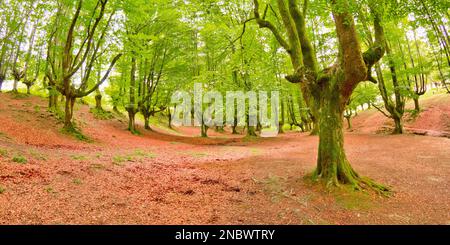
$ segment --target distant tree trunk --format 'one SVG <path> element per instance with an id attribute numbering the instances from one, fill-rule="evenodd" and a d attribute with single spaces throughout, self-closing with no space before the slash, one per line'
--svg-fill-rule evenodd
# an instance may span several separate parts
<path id="1" fill-rule="evenodd" d="M 49 94 L 48 103 L 48 108 L 50 111 L 54 111 L 58 109 L 57 107 L 58 103 L 58 92 L 56 89 L 54 84 L 50 81 L 49 82 L 47 89 Z"/>
<path id="2" fill-rule="evenodd" d="M 281 134 L 285 133 L 284 132 L 283 127 L 285 123 L 285 104 L 283 98 L 281 101 L 281 121 L 279 123 L 278 133 Z"/>
<path id="3" fill-rule="evenodd" d="M 247 121 L 246 119 L 247 125 L 247 136 L 255 137 L 257 136 L 255 128 L 255 126 L 250 126 L 250 123 L 249 116 L 247 113 Z"/>
<path id="4" fill-rule="evenodd" d="M 27 84 L 29 83 L 26 84 L 27 90 L 27 94 L 30 95 L 31 93 L 31 88 L 32 84 Z"/>
<path id="5" fill-rule="evenodd" d="M 232 126 L 232 134 L 239 134 L 237 130 L 236 131 L 238 122 L 237 113 L 237 108 L 238 107 L 234 106 L 234 122 Z"/>
<path id="6" fill-rule="evenodd" d="M 17 93 L 18 93 L 18 82 L 19 82 L 15 77 L 14 79 L 12 92 Z"/>
<path id="7" fill-rule="evenodd" d="M 144 115 L 144 127 L 146 130 L 150 130 L 150 131 L 152 130 L 149 123 L 150 115 L 146 115 L 148 114 Z"/>
<path id="8" fill-rule="evenodd" d="M 126 109 L 127 109 L 129 121 L 128 130 L 133 133 L 137 132 L 136 131 L 135 116 L 137 112 L 136 105 L 135 91 L 136 81 L 136 58 L 132 56 L 131 65 L 131 71 L 130 88 L 130 92 L 129 97 L 130 95 L 130 100 L 128 105 Z"/>
<path id="9" fill-rule="evenodd" d="M 102 95 L 100 91 L 100 90 L 97 89 L 96 93 L 95 98 L 96 105 L 95 108 L 100 111 L 103 111 L 102 104 Z"/>
<path id="10" fill-rule="evenodd" d="M 76 99 L 75 97 L 67 96 L 66 95 L 65 110 L 65 115 L 64 128 L 67 129 L 73 129 L 73 125 L 72 121 L 73 115 L 73 110 Z"/>
<path id="11" fill-rule="evenodd" d="M 203 118 L 202 118 L 201 133 L 201 137 L 206 138 L 208 137 L 207 133 L 208 129 L 208 127 L 205 123 Z"/>
<path id="12" fill-rule="evenodd" d="M 346 117 L 347 125 L 348 125 L 347 129 L 350 130 L 352 129 L 352 119 L 351 121 L 353 114 L 351 110 L 347 110 L 347 111 L 344 115 L 345 119 Z"/>
<path id="13" fill-rule="evenodd" d="M 419 100 L 418 96 L 416 99 L 416 97 L 412 100 L 414 100 L 415 110 L 416 112 L 420 112 L 420 107 Z"/>
<path id="14" fill-rule="evenodd" d="M 2 91 L 2 85 L 4 81 L 5 77 L 1 74 L 0 75 L 0 94 Z"/>
<path id="15" fill-rule="evenodd" d="M 402 117 L 397 115 L 393 115 L 393 119 L 395 124 L 395 128 L 394 129 L 393 134 L 403 134 L 403 128 Z"/>
<path id="16" fill-rule="evenodd" d="M 170 129 L 174 129 L 172 127 L 172 116 L 171 112 L 170 107 L 167 108 L 168 114 L 168 126 Z M 176 106 L 174 110 L 176 111 Z"/>

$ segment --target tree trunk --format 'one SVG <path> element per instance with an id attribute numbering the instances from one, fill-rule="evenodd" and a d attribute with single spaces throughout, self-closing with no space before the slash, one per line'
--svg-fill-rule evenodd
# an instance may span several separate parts
<path id="1" fill-rule="evenodd" d="M 147 130 L 152 130 L 149 124 L 149 116 L 144 116 L 144 128 Z"/>
<path id="2" fill-rule="evenodd" d="M 13 84 L 13 88 L 12 92 L 17 93 L 18 91 L 18 87 L 17 89 L 18 85 L 18 82 L 15 78 Z"/>
<path id="3" fill-rule="evenodd" d="M 204 124 L 203 120 L 202 122 L 201 129 L 201 137 L 206 138 L 208 137 L 207 133 L 208 129 L 208 126 Z"/>
<path id="4" fill-rule="evenodd" d="M 393 134 L 403 134 L 403 126 L 401 117 L 397 116 L 393 116 L 394 121 L 395 125 L 394 132 L 393 130 Z"/>
<path id="5" fill-rule="evenodd" d="M 133 134 L 136 133 L 135 116 L 137 112 L 136 105 L 135 89 L 136 81 L 136 58 L 132 57 L 131 61 L 132 65 L 131 64 L 130 86 L 129 97 L 130 95 L 130 100 L 129 104 L 126 109 L 127 109 L 129 118 L 129 123 L 128 130 L 132 132 Z"/>
<path id="6" fill-rule="evenodd" d="M 284 132 L 283 127 L 285 123 L 285 107 L 284 100 L 282 100 L 281 103 L 281 118 L 282 118 L 280 122 L 279 123 L 278 133 L 281 134 L 285 133 Z"/>
<path id="7" fill-rule="evenodd" d="M 352 168 L 346 156 L 344 148 L 343 118 L 346 103 L 340 94 L 335 92 L 336 88 L 328 88 L 323 91 L 321 106 L 319 140 L 319 145 L 317 163 L 317 168 L 313 175 L 314 179 L 323 180 L 327 186 L 338 186 L 341 184 L 350 185 L 353 189 L 359 190 L 367 188 L 371 188 L 382 193 L 389 190 L 387 188 L 374 182 L 368 178 L 360 177 L 358 173 Z"/>
<path id="8" fill-rule="evenodd" d="M 58 98 L 57 91 L 49 87 L 49 94 L 48 105 L 48 109 L 51 111 L 53 111 L 57 109 Z"/>
<path id="9" fill-rule="evenodd" d="M 235 105 L 234 118 L 234 123 L 232 127 L 232 134 L 239 134 L 239 132 L 237 130 L 238 119 L 237 116 L 237 108 Z"/>
<path id="10" fill-rule="evenodd" d="M 413 101 L 414 99 L 415 110 L 416 112 L 420 112 L 420 109 L 419 98 L 414 98 Z"/>
<path id="11" fill-rule="evenodd" d="M 351 116 L 346 116 L 345 119 L 346 117 L 348 128 L 348 130 L 351 130 L 352 128 Z"/>
<path id="12" fill-rule="evenodd" d="M 4 78 L 1 74 L 0 77 L 0 94 L 2 91 L 2 85 L 4 81 Z"/>
<path id="13" fill-rule="evenodd" d="M 31 84 L 26 84 L 27 88 L 27 94 L 30 95 L 31 94 L 30 89 L 31 91 Z"/>
<path id="14" fill-rule="evenodd" d="M 64 128 L 67 129 L 73 129 L 73 125 L 72 121 L 73 115 L 73 109 L 76 99 L 75 97 L 70 97 L 66 96 L 65 111 L 65 115 Z"/>
<path id="15" fill-rule="evenodd" d="M 96 107 L 94 107 L 98 110 L 103 111 L 102 104 L 102 96 L 100 92 L 101 91 L 97 91 L 97 93 L 95 97 Z"/>
<path id="16" fill-rule="evenodd" d="M 168 126 L 170 129 L 174 129 L 172 127 L 172 116 L 171 111 L 169 106 L 168 108 Z M 176 112 L 176 108 L 175 106 L 175 110 Z"/>
<path id="17" fill-rule="evenodd" d="M 257 136 L 255 128 L 255 126 L 250 126 L 249 116 L 247 113 L 246 120 L 247 132 L 247 136 L 254 137 L 256 137 Z"/>
<path id="18" fill-rule="evenodd" d="M 134 108 L 127 108 L 128 115 L 129 121 L 128 130 L 133 133 L 136 133 L 136 129 L 135 120 L 136 110 L 135 112 Z"/>
<path id="19" fill-rule="evenodd" d="M 338 99 L 334 98 L 325 98 L 324 103 L 322 107 L 320 119 L 320 129 L 319 136 L 320 136 L 317 167 L 315 174 L 318 177 L 326 181 L 327 185 L 349 184 L 357 185 L 358 174 L 351 167 L 346 157 L 344 150 L 343 125 L 343 110 Z M 340 96 L 338 95 L 330 95 L 333 96 Z"/>

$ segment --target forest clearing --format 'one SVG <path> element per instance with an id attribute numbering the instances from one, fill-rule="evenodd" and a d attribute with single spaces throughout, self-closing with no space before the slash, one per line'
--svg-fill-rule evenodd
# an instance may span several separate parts
<path id="1" fill-rule="evenodd" d="M 450 225 L 450 2 L 445 0 L 188 0 L 1 0 L 0 5 L 0 225 L 88 224 L 93 225 L 350 225 L 429 224 Z M 256 229 L 270 241 L 275 230 Z"/>
<path id="2" fill-rule="evenodd" d="M 2 94 L 0 109 L 0 146 L 1 150 L 0 179 L 5 192 L 0 195 L 0 221 L 6 224 L 236 224 L 449 224 L 450 138 L 415 135 L 411 133 L 399 136 L 381 132 L 384 127 L 394 127 L 373 109 L 362 113 L 354 119 L 354 131 L 346 133 L 346 150 L 358 171 L 394 188 L 394 197 L 386 198 L 371 193 L 345 192 L 329 193 L 324 189 L 310 184 L 302 178 L 313 170 L 317 151 L 317 138 L 306 133 L 290 132 L 275 138 L 246 140 L 245 135 L 234 136 L 229 132 L 217 133 L 206 139 L 198 139 L 199 129 L 183 128 L 172 131 L 156 121 L 154 131 L 137 136 L 126 132 L 126 119 L 96 120 L 86 105 L 78 105 L 77 116 L 83 131 L 93 142 L 83 142 L 58 130 L 60 123 L 45 110 L 46 101 L 35 96 L 15 100 L 11 94 Z M 450 115 L 450 96 L 440 94 L 424 100 L 424 115 L 405 125 L 418 131 L 433 130 L 450 135 L 450 121 L 444 117 Z M 364 125 L 366 120 L 377 121 L 369 133 Z M 27 162 L 23 164 L 14 162 L 13 157 L 23 157 Z M 432 125 L 423 124 L 422 120 L 433 121 Z M 35 111 L 34 105 L 40 106 L 43 110 Z"/>

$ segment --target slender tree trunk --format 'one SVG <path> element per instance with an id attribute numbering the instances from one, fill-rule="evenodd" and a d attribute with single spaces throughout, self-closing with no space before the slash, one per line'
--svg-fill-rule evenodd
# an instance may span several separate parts
<path id="1" fill-rule="evenodd" d="M 136 131 L 135 120 L 135 115 L 137 113 L 133 110 L 128 110 L 128 114 L 129 120 L 128 130 L 132 132 L 133 133 L 137 132 Z"/>
<path id="2" fill-rule="evenodd" d="M 256 137 L 257 136 L 255 128 L 255 126 L 250 126 L 249 116 L 247 113 L 247 121 L 246 119 L 247 127 L 247 136 L 254 137 Z"/>
<path id="3" fill-rule="evenodd" d="M 171 111 L 169 106 L 168 108 L 168 126 L 170 129 L 174 129 L 172 127 L 172 116 Z M 175 106 L 175 110 L 176 112 L 176 108 Z"/>
<path id="4" fill-rule="evenodd" d="M 281 102 L 281 118 L 282 118 L 280 122 L 279 123 L 279 128 L 278 130 L 279 134 L 283 134 L 284 132 L 283 127 L 285 123 L 285 104 L 283 99 Z"/>
<path id="5" fill-rule="evenodd" d="M 65 115 L 64 128 L 67 129 L 72 129 L 73 127 L 72 119 L 73 117 L 73 110 L 76 99 L 75 97 L 66 96 L 65 109 Z"/>
<path id="6" fill-rule="evenodd" d="M 232 127 L 232 134 L 239 134 L 237 130 L 238 119 L 237 116 L 237 108 L 238 107 L 234 106 L 234 123 Z"/>
<path id="7" fill-rule="evenodd" d="M 136 112 L 137 114 L 136 103 L 135 93 L 136 79 L 136 58 L 132 56 L 131 64 L 132 62 L 131 69 L 130 90 L 130 100 L 129 104 L 126 108 L 128 112 L 129 122 L 128 130 L 135 134 L 136 130 L 135 119 Z"/>
<path id="8" fill-rule="evenodd" d="M 16 79 L 15 78 L 13 84 L 13 88 L 12 92 L 17 93 L 18 93 L 18 82 L 20 82 Z"/>
<path id="9" fill-rule="evenodd" d="M 96 107 L 95 108 L 100 111 L 103 111 L 102 104 L 102 96 L 100 91 L 98 89 L 95 96 Z"/>
<path id="10" fill-rule="evenodd" d="M 2 85 L 4 81 L 4 78 L 1 74 L 0 77 L 0 94 L 2 91 Z"/>
<path id="11" fill-rule="evenodd" d="M 26 84 L 27 88 L 27 94 L 30 95 L 31 93 L 31 84 Z"/>
<path id="12" fill-rule="evenodd" d="M 201 131 L 201 137 L 206 138 L 208 137 L 207 133 L 208 129 L 208 127 L 204 122 L 203 118 L 202 120 Z"/>
<path id="13" fill-rule="evenodd" d="M 345 116 L 347 122 L 348 128 L 346 129 L 351 130 L 352 129 L 352 125 L 351 116 Z"/>
<path id="14" fill-rule="evenodd" d="M 415 110 L 416 112 L 420 112 L 420 109 L 419 98 L 414 98 L 413 101 L 414 99 Z"/>
<path id="15" fill-rule="evenodd" d="M 152 130 L 149 123 L 150 115 L 144 115 L 144 128 L 147 130 Z"/>

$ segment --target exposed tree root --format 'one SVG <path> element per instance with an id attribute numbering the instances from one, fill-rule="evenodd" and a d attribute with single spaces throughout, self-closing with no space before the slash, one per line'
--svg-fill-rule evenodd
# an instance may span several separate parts
<path id="1" fill-rule="evenodd" d="M 359 191 L 372 191 L 378 194 L 386 197 L 390 197 L 393 193 L 392 189 L 384 185 L 378 183 L 369 178 L 365 177 L 360 177 L 356 172 L 352 170 L 345 175 L 345 178 L 341 173 L 339 178 L 337 175 L 325 177 L 321 174 L 317 174 L 317 170 L 309 177 L 312 177 L 313 181 L 318 182 L 324 183 L 327 188 L 330 189 L 334 187 L 338 187 L 338 188 L 346 186 L 351 188 L 352 190 Z"/>

